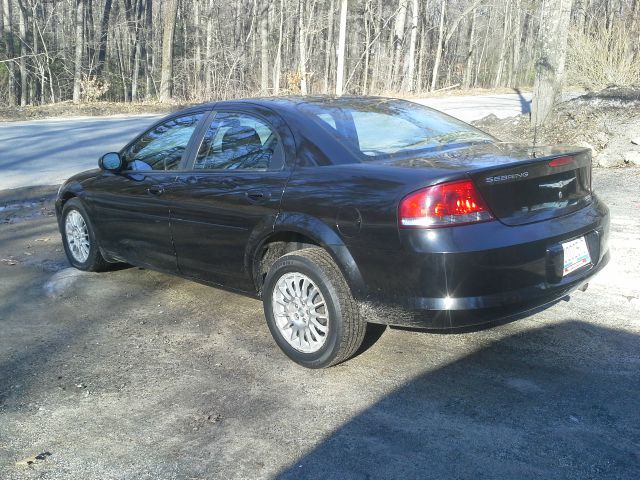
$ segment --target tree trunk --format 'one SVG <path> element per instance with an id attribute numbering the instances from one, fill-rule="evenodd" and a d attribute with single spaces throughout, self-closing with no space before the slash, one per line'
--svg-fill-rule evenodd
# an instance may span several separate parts
<path id="1" fill-rule="evenodd" d="M 535 66 L 536 72 L 534 86 L 532 106 L 532 123 L 536 126 L 542 125 L 550 112 L 556 99 L 560 95 L 566 54 L 568 28 L 570 19 L 572 0 L 548 0 L 541 14 L 540 37 L 539 54 Z"/>
<path id="2" fill-rule="evenodd" d="M 135 49 L 132 74 L 131 89 L 131 101 L 135 103 L 138 99 L 138 88 L 141 58 L 143 54 L 144 35 L 143 18 L 145 5 L 143 0 L 139 0 L 137 4 L 135 38 Z"/>
<path id="3" fill-rule="evenodd" d="M 407 79 L 407 89 L 410 93 L 415 91 L 415 60 L 418 26 L 419 4 L 418 0 L 413 0 L 412 5 L 411 30 L 409 55 Z"/>
<path id="4" fill-rule="evenodd" d="M 437 85 L 438 73 L 441 60 L 443 43 L 444 27 L 445 10 L 446 4 L 446 0 L 442 0 L 441 4 L 437 46 L 436 51 L 436 55 L 432 75 L 430 90 L 434 91 Z"/>
<path id="5" fill-rule="evenodd" d="M 173 63 L 175 26 L 177 17 L 178 0 L 167 0 L 164 13 L 164 27 L 162 41 L 162 60 L 161 73 L 160 96 L 160 101 L 167 102 L 171 100 L 173 89 Z"/>
<path id="6" fill-rule="evenodd" d="M 306 56 L 306 34 L 304 16 L 304 10 L 305 0 L 299 0 L 298 32 L 299 62 L 300 90 L 302 95 L 307 95 L 308 93 L 307 87 L 306 68 L 307 57 Z"/>
<path id="7" fill-rule="evenodd" d="M 493 83 L 494 88 L 500 86 L 501 82 L 502 74 L 504 67 L 505 60 L 507 47 L 507 33 L 509 29 L 510 5 L 510 0 L 506 0 L 505 2 L 503 27 L 502 32 L 502 39 L 500 48 L 500 52 L 497 70 L 495 79 Z"/>
<path id="8" fill-rule="evenodd" d="M 511 87 L 517 87 L 519 83 L 518 80 L 518 74 L 520 70 L 520 63 L 521 53 L 520 49 L 521 39 L 521 26 L 520 13 L 522 9 L 521 0 L 515 0 L 515 5 L 514 9 L 515 17 L 515 22 L 512 29 L 512 54 L 511 61 L 509 65 L 509 72 L 507 85 Z"/>
<path id="9" fill-rule="evenodd" d="M 374 34 L 374 58 L 370 83 L 367 90 L 369 92 L 375 91 L 380 70 L 380 65 L 382 60 L 383 44 L 383 5 L 382 0 L 377 0 L 375 19 L 373 22 L 375 26 Z"/>
<path id="10" fill-rule="evenodd" d="M 3 28 L 5 32 L 5 40 L 6 54 L 8 59 L 13 59 L 15 55 L 13 30 L 11 6 L 10 0 L 3 0 Z M 15 66 L 12 60 L 6 63 L 8 71 L 8 102 L 9 106 L 15 106 L 16 102 L 15 75 Z"/>
<path id="11" fill-rule="evenodd" d="M 100 30 L 98 58 L 96 68 L 96 76 L 100 77 L 102 73 L 106 59 L 106 51 L 110 16 L 111 12 L 112 0 L 106 0 L 104 7 Z"/>
<path id="12" fill-rule="evenodd" d="M 468 37 L 468 45 L 466 63 L 463 82 L 463 87 L 468 88 L 470 87 L 472 75 L 474 55 L 475 41 L 476 13 L 474 9 L 471 20 Z"/>
<path id="13" fill-rule="evenodd" d="M 23 1 L 18 1 L 19 24 L 20 54 L 19 64 L 20 76 L 20 106 L 27 106 L 27 92 L 28 94 L 27 77 L 27 39 L 26 20 L 27 14 L 26 9 L 22 2 Z"/>
<path id="14" fill-rule="evenodd" d="M 363 73 L 361 84 L 361 91 L 362 95 L 367 95 L 367 88 L 369 76 L 370 61 L 371 26 L 373 19 L 371 12 L 371 0 L 366 0 L 365 6 L 364 21 L 365 41 L 364 45 L 365 51 L 365 55 Z"/>
<path id="15" fill-rule="evenodd" d="M 280 12 L 278 36 L 278 43 L 277 48 L 276 59 L 274 67 L 273 79 L 274 95 L 278 95 L 280 87 L 280 77 L 282 54 L 283 37 L 284 17 L 284 0 L 280 0 Z"/>
<path id="16" fill-rule="evenodd" d="M 81 96 L 82 66 L 82 57 L 84 45 L 83 43 L 84 17 L 84 6 L 85 0 L 77 0 L 75 22 L 75 43 L 74 70 L 73 93 L 73 102 L 76 103 L 80 102 Z"/>
<path id="17" fill-rule="evenodd" d="M 268 6 L 262 10 L 260 21 L 260 33 L 261 67 L 261 95 L 268 95 L 269 73 L 269 63 L 268 40 L 268 18 L 267 11 L 269 7 Z"/>
<path id="18" fill-rule="evenodd" d="M 348 0 L 341 0 L 340 20 L 339 27 L 339 35 L 337 55 L 336 85 L 336 95 L 341 96 L 343 93 L 344 74 L 345 54 L 346 32 L 346 25 L 348 5 Z"/>
<path id="19" fill-rule="evenodd" d="M 333 36 L 335 0 L 331 0 L 328 12 L 327 13 L 327 31 L 325 43 L 325 52 L 324 75 L 323 94 L 329 94 L 329 77 L 333 54 L 332 50 L 333 46 Z"/>
<path id="20" fill-rule="evenodd" d="M 213 14 L 214 0 L 209 0 L 208 6 L 207 17 L 206 39 L 205 52 L 205 69 L 204 73 L 205 77 L 205 86 L 206 96 L 209 100 L 212 95 L 212 73 L 211 71 L 213 67 L 212 63 L 213 55 Z"/>
<path id="21" fill-rule="evenodd" d="M 195 35 L 194 43 L 195 41 L 194 64 L 194 90 L 195 98 L 202 99 L 202 52 L 201 29 L 201 2 L 197 0 L 194 4 L 194 20 L 193 18 Z"/>
<path id="22" fill-rule="evenodd" d="M 398 10 L 396 15 L 395 22 L 393 40 L 393 63 L 391 73 L 391 83 L 387 88 L 392 88 L 398 85 L 398 79 L 401 68 L 401 59 L 404 40 L 404 35 L 407 11 L 408 7 L 408 0 L 399 0 Z"/>

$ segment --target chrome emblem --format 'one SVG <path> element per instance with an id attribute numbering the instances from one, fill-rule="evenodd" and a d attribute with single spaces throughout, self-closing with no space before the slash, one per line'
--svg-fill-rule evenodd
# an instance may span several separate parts
<path id="1" fill-rule="evenodd" d="M 488 177 L 485 178 L 485 182 L 491 184 L 500 182 L 520 180 L 529 177 L 529 171 L 523 171 L 525 172 L 504 175 L 500 175 Z"/>

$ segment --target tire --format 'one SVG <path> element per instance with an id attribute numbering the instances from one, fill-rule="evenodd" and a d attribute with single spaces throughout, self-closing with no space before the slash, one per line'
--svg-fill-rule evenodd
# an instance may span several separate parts
<path id="1" fill-rule="evenodd" d="M 295 362 L 307 368 L 325 368 L 347 360 L 358 350 L 364 338 L 367 324 L 360 316 L 356 303 L 341 272 L 329 254 L 321 248 L 314 247 L 293 252 L 280 257 L 271 267 L 265 279 L 263 291 L 263 304 L 268 326 L 274 339 L 282 351 Z"/>
<path id="2" fill-rule="evenodd" d="M 108 270 L 111 264 L 104 259 L 99 248 L 95 231 L 92 226 L 85 208 L 78 198 L 72 198 L 65 203 L 62 212 L 62 236 L 64 249 L 67 257 L 71 265 L 79 270 L 96 272 Z"/>

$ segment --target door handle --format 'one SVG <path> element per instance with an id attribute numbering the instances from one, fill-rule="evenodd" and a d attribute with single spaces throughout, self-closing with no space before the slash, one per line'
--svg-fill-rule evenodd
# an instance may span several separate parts
<path id="1" fill-rule="evenodd" d="M 147 188 L 147 192 L 151 195 L 156 196 L 158 196 L 164 193 L 164 187 L 163 187 L 159 185 L 155 185 Z"/>
<path id="2" fill-rule="evenodd" d="M 263 204 L 269 201 L 271 196 L 269 192 L 258 190 L 248 190 L 245 194 L 250 203 L 257 204 Z"/>

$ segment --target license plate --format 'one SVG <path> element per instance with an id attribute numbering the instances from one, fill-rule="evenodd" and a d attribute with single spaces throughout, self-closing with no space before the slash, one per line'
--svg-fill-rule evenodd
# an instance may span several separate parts
<path id="1" fill-rule="evenodd" d="M 568 242 L 562 243 L 563 253 L 563 277 L 578 269 L 591 263 L 591 259 L 584 236 L 573 240 Z"/>

